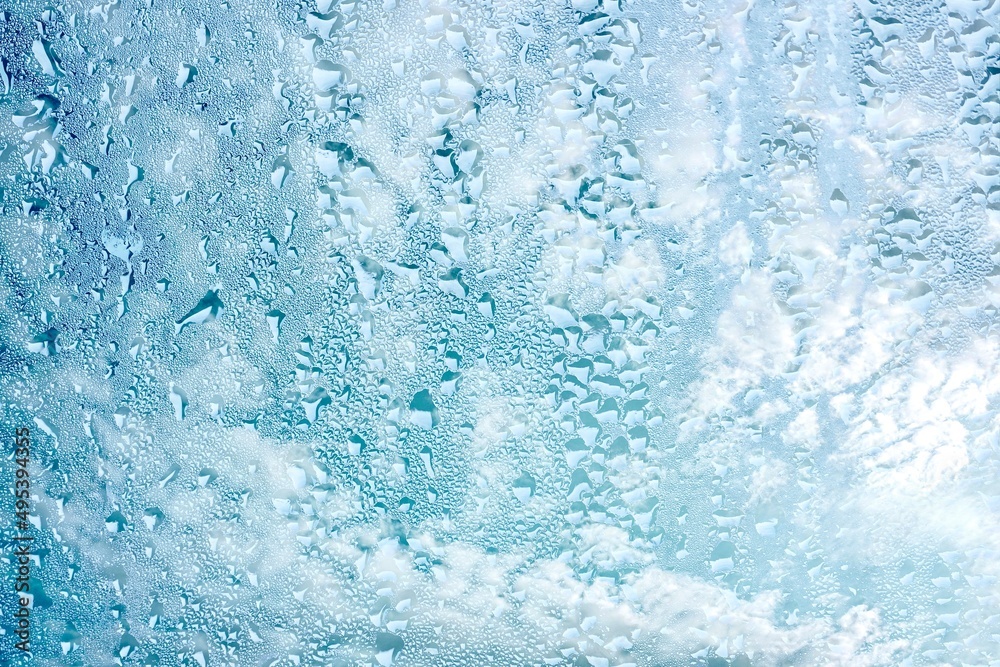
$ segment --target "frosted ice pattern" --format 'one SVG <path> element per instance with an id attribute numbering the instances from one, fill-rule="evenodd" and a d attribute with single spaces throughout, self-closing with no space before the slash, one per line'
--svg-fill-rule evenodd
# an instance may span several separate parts
<path id="1" fill-rule="evenodd" d="M 357 1 L 26 0 L 0 6 L 0 370 L 5 432 L 28 425 L 33 433 L 34 614 L 31 658 L 12 648 L 13 585 L 0 590 L 0 663 L 54 666 L 533 665 L 615 666 L 1000 665 L 1000 333 L 1000 4 L 995 0 L 786 0 Z M 0 497 L 5 545 L 10 545 L 13 493 Z M 13 489 L 13 461 L 5 443 L 3 487 Z"/>

